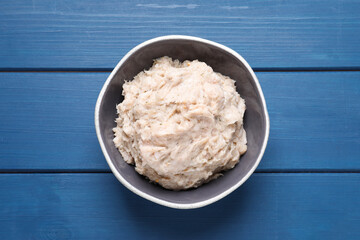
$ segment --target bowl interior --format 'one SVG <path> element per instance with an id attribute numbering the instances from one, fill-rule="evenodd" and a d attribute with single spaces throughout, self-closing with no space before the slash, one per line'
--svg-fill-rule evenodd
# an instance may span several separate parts
<path id="1" fill-rule="evenodd" d="M 134 187 L 147 194 L 162 200 L 174 203 L 189 204 L 204 201 L 214 197 L 224 192 L 243 179 L 246 174 L 252 169 L 260 153 L 263 144 L 265 144 L 266 124 L 265 109 L 262 103 L 259 91 L 250 73 L 241 61 L 228 52 L 216 46 L 202 42 L 191 40 L 175 39 L 154 42 L 139 49 L 128 58 L 118 70 L 107 87 L 104 94 L 99 110 L 99 122 L 100 134 L 106 149 L 116 169 L 122 176 L 122 177 Z M 197 59 L 206 63 L 213 68 L 214 71 L 219 72 L 236 80 L 237 91 L 240 93 L 241 97 L 245 99 L 247 108 L 244 119 L 244 126 L 247 132 L 248 150 L 241 158 L 239 164 L 233 169 L 225 172 L 223 176 L 198 188 L 184 191 L 170 191 L 151 183 L 146 179 L 135 171 L 134 167 L 124 162 L 121 155 L 112 142 L 113 138 L 113 133 L 112 128 L 115 127 L 115 119 L 117 115 L 115 106 L 123 101 L 122 90 L 122 86 L 125 80 L 132 80 L 134 76 L 143 70 L 151 67 L 154 59 L 158 58 L 163 56 L 168 56 L 181 61 Z"/>

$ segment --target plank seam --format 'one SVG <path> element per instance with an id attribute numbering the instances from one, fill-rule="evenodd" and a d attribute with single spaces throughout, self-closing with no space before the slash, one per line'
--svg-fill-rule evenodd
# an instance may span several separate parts
<path id="1" fill-rule="evenodd" d="M 8 170 L 4 171 L 4 170 L 0 171 L 0 174 L 65 174 L 69 173 L 74 174 L 81 174 L 102 173 L 113 173 L 109 170 L 37 170 L 33 171 L 29 170 L 20 170 L 16 169 L 18 170 Z M 352 173 L 356 173 L 356 174 L 360 173 L 360 170 L 258 170 L 260 171 L 255 171 L 255 173 L 262 174 L 266 174 L 291 173 L 297 174 L 308 173 L 314 173 L 318 174 L 325 173 L 323 174 L 334 173 L 336 174 L 341 173 L 345 173 L 343 174 Z"/>
<path id="2" fill-rule="evenodd" d="M 102 72 L 109 73 L 114 69 L 110 68 L 0 68 L 0 72 L 7 73 L 26 73 L 30 72 L 30 73 L 34 72 L 45 73 L 60 73 L 64 72 L 75 73 L 79 72 L 81 73 L 85 73 Z M 331 68 L 333 67 L 325 67 L 303 68 L 252 68 L 256 72 L 355 72 L 360 71 L 360 67 L 343 67 L 337 68 L 338 67 Z"/>

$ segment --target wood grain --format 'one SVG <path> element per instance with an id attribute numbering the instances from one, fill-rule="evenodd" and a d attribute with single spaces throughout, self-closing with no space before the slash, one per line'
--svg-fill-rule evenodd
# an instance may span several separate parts
<path id="1" fill-rule="evenodd" d="M 105 69 L 113 68 L 123 55 L 136 45 L 148 39 L 162 35 L 175 34 L 191 35 L 206 38 L 229 46 L 244 56 L 254 68 L 360 68 L 360 50 L 358 46 L 360 39 L 360 1 L 342 0 L 315 1 L 306 0 L 284 1 L 280 0 L 270 1 L 240 1 L 231 0 L 223 2 L 203 0 L 194 2 L 189 0 L 177 1 L 119 1 L 115 0 L 63 1 L 37 0 L 29 1 L 22 0 L 3 2 L 0 7 L 0 69 L 38 68 Z"/>
<path id="2" fill-rule="evenodd" d="M 110 171 L 98 145 L 94 127 L 94 109 L 97 96 L 109 73 L 0 73 L 0 171 Z M 328 171 L 360 171 L 360 156 L 360 72 L 317 72 L 305 73 L 301 72 L 265 73 L 257 73 L 264 92 L 270 116 L 271 126 L 269 143 L 263 159 L 258 169 L 260 171 L 308 171 L 317 170 Z"/>
<path id="3" fill-rule="evenodd" d="M 243 186 L 224 199 L 204 208 L 192 210 L 178 210 L 166 208 L 143 199 L 132 193 L 120 184 L 113 175 L 108 174 L 0 174 L 0 239 L 232 239 L 236 238 L 261 239 L 360 239 L 360 209 L 360 190 L 358 186 L 360 174 L 254 174 Z"/>

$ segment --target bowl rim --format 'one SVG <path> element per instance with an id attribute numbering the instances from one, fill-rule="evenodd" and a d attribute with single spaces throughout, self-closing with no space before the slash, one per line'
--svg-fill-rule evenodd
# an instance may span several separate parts
<path id="1" fill-rule="evenodd" d="M 134 193 L 150 201 L 167 207 L 179 209 L 191 209 L 203 207 L 219 200 L 228 195 L 242 185 L 252 174 L 260 163 L 266 148 L 268 140 L 270 128 L 270 124 L 269 117 L 265 100 L 260 84 L 255 74 L 250 66 L 242 56 L 233 50 L 221 44 L 205 39 L 197 37 L 184 35 L 167 35 L 153 38 L 139 44 L 129 51 L 118 63 L 105 82 L 99 94 L 95 108 L 95 125 L 97 137 L 106 160 L 112 172 L 119 181 L 127 188 Z M 123 178 L 114 165 L 107 151 L 106 150 L 104 142 L 101 137 L 99 119 L 99 112 L 101 103 L 105 92 L 110 82 L 119 69 L 123 64 L 133 53 L 147 45 L 164 40 L 189 40 L 203 43 L 217 47 L 231 54 L 243 63 L 251 75 L 255 83 L 264 108 L 265 118 L 265 134 L 263 144 L 261 148 L 260 153 L 254 165 L 246 175 L 241 180 L 225 191 L 213 197 L 206 200 L 194 203 L 175 203 L 160 199 L 144 192 L 135 187 Z"/>

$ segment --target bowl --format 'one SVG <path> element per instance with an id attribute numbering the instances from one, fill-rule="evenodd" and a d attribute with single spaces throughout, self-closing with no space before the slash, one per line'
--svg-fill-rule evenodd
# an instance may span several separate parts
<path id="1" fill-rule="evenodd" d="M 107 162 L 116 178 L 127 188 L 142 197 L 159 204 L 172 208 L 187 209 L 203 207 L 220 199 L 232 192 L 244 183 L 256 169 L 263 155 L 267 144 L 269 132 L 269 119 L 265 101 L 258 79 L 249 65 L 240 55 L 231 49 L 215 42 L 191 36 L 172 35 L 155 38 L 144 42 L 135 47 L 124 56 L 111 73 L 105 83 L 98 97 L 95 110 L 95 124 L 97 136 L 102 150 Z M 125 80 L 132 80 L 134 76 L 145 69 L 149 69 L 153 65 L 153 60 L 163 56 L 167 56 L 181 61 L 197 59 L 206 63 L 212 67 L 214 71 L 230 77 L 236 81 L 236 89 L 245 100 L 247 108 L 244 117 L 244 127 L 247 133 L 248 148 L 246 153 L 241 157 L 239 163 L 231 170 L 224 172 L 223 176 L 197 188 L 183 191 L 171 191 L 149 182 L 146 178 L 137 173 L 132 165 L 126 164 L 113 142 L 114 135 L 112 130 L 116 125 L 115 120 L 117 116 L 116 105 L 123 101 L 122 86 Z"/>

